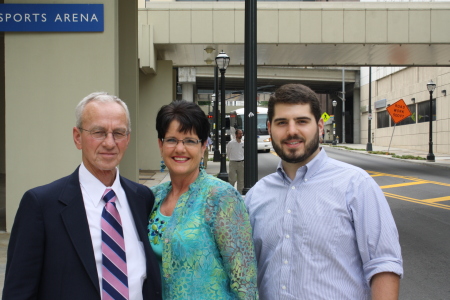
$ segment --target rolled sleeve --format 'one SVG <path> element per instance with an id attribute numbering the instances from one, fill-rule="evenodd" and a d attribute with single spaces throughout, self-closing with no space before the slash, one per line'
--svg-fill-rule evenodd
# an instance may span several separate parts
<path id="1" fill-rule="evenodd" d="M 355 191 L 351 208 L 353 215 L 358 246 L 363 265 L 364 276 L 369 287 L 370 285 L 370 279 L 376 274 L 384 272 L 392 272 L 397 274 L 402 277 L 403 273 L 401 250 L 398 233 L 390 208 L 382 191 L 372 178 L 369 177 L 364 179 Z"/>

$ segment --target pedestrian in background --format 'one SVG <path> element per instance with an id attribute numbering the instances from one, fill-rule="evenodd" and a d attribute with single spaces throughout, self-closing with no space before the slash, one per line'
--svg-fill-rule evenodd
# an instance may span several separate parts
<path id="1" fill-rule="evenodd" d="M 203 166 L 206 170 L 209 158 L 209 152 L 211 149 L 213 143 L 212 140 L 208 134 L 208 136 L 206 146 L 203 158 Z"/>
<path id="2" fill-rule="evenodd" d="M 244 142 L 242 139 L 243 135 L 243 131 L 240 129 L 236 129 L 235 134 L 235 139 L 231 140 L 227 145 L 226 149 L 227 155 L 229 159 L 229 183 L 234 187 L 237 180 L 237 188 L 238 192 L 242 194 L 244 186 Z"/>
<path id="3" fill-rule="evenodd" d="M 199 106 L 194 103 L 185 101 L 175 101 L 163 106 L 157 114 L 156 125 L 161 156 L 169 171 L 171 181 L 163 183 L 152 188 L 155 195 L 155 205 L 149 219 L 148 229 L 150 243 L 159 260 L 162 273 L 163 299 L 178 300 L 193 299 L 197 300 L 216 299 L 257 299 L 256 272 L 256 262 L 248 213 L 242 198 L 229 184 L 207 173 L 199 166 L 205 150 L 210 125 L 206 116 Z"/>
<path id="4" fill-rule="evenodd" d="M 268 127 L 274 150 L 281 159 L 276 171 L 260 180 L 247 194 L 245 199 L 253 229 L 253 236 L 258 264 L 258 286 L 261 300 L 296 299 L 351 299 L 398 299 L 400 277 L 403 273 L 402 258 L 397 229 L 387 201 L 381 189 L 367 172 L 359 168 L 328 157 L 324 149 L 319 147 L 319 139 L 324 127 L 318 98 L 312 90 L 300 84 L 289 84 L 281 87 L 270 97 L 268 107 Z"/>

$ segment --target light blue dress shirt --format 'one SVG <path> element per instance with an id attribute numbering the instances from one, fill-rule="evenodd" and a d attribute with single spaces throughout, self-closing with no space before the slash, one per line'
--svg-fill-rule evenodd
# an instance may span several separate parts
<path id="1" fill-rule="evenodd" d="M 318 155 L 306 165 L 299 168 L 293 181 L 286 175 L 280 162 L 276 172 L 261 179 L 246 195 L 245 202 L 249 211 L 258 265 L 258 283 L 260 300 L 301 299 L 350 299 L 355 300 L 370 299 L 370 281 L 372 276 L 381 272 L 392 272 L 403 275 L 402 259 L 397 229 L 388 204 L 382 191 L 373 179 L 364 170 L 328 157 L 322 148 Z"/>

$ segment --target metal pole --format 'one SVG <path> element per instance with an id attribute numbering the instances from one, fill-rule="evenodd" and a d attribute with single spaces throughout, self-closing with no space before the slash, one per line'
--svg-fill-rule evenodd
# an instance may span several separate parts
<path id="1" fill-rule="evenodd" d="M 369 67 L 369 99 L 368 118 L 368 140 L 366 148 L 366 151 L 372 151 L 371 134 L 371 122 L 372 118 L 371 99 L 371 67 Z"/>
<path id="2" fill-rule="evenodd" d="M 220 161 L 219 140 L 219 100 L 218 79 L 218 67 L 216 64 L 214 71 L 214 83 L 215 105 L 215 114 L 214 112 L 215 119 L 214 138 L 215 136 L 214 143 L 214 153 L 213 160 L 214 162 L 218 162 Z"/>
<path id="3" fill-rule="evenodd" d="M 257 92 L 257 0 L 245 0 L 245 43 L 244 72 L 245 96 L 244 109 L 245 113 L 244 118 L 245 129 L 244 164 L 244 188 L 242 192 L 244 195 L 251 189 L 258 179 L 258 164 L 257 141 L 257 106 L 256 108 Z"/>
<path id="4" fill-rule="evenodd" d="M 224 70 L 220 70 L 221 76 L 221 131 L 221 150 L 220 169 L 220 173 L 218 174 L 218 178 L 224 180 L 222 181 L 228 182 L 228 178 L 226 162 L 226 141 L 225 134 L 226 129 L 225 110 L 225 68 Z"/>
<path id="5" fill-rule="evenodd" d="M 332 145 L 336 145 L 337 144 L 336 139 L 336 133 L 335 112 L 335 107 L 333 104 L 333 117 L 332 128 L 333 138 Z"/>
<path id="6" fill-rule="evenodd" d="M 433 91 L 429 91 L 430 96 L 429 113 L 429 152 L 427 156 L 427 161 L 431 162 L 435 162 L 435 156 L 433 153 L 433 149 L 432 130 L 432 97 Z"/>
<path id="7" fill-rule="evenodd" d="M 343 68 L 342 71 L 342 143 L 346 143 L 345 138 L 345 68 Z"/>

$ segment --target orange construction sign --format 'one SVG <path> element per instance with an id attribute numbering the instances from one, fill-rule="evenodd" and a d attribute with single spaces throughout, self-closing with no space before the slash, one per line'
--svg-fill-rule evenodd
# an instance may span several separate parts
<path id="1" fill-rule="evenodd" d="M 387 107 L 387 110 L 390 115 L 395 123 L 398 123 L 408 117 L 412 114 L 411 112 L 405 103 L 403 99 L 400 99 L 400 100 L 391 105 Z"/>

